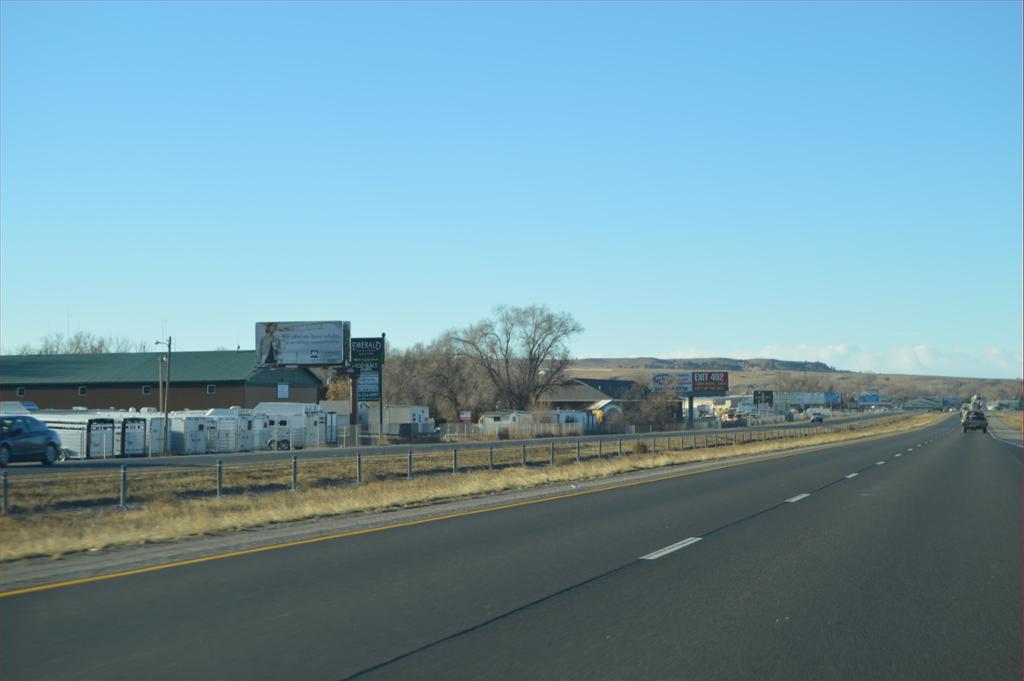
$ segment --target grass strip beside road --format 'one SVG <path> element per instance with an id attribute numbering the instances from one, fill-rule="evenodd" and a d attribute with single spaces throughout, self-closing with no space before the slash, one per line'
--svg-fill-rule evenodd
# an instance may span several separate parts
<path id="1" fill-rule="evenodd" d="M 218 499 L 209 495 L 214 470 L 173 472 L 161 471 L 135 476 L 131 482 L 132 496 L 145 496 L 145 503 L 131 502 L 127 509 L 119 509 L 106 501 L 117 496 L 116 480 L 103 480 L 102 504 L 63 509 L 54 502 L 66 501 L 74 490 L 78 504 L 97 499 L 95 476 L 49 478 L 16 498 L 19 505 L 50 505 L 52 510 L 36 513 L 16 513 L 0 518 L 0 560 L 7 561 L 36 556 L 52 556 L 119 545 L 144 544 L 307 519 L 418 506 L 460 498 L 595 479 L 632 471 L 847 441 L 921 428 L 946 417 L 942 414 L 905 415 L 837 427 L 836 431 L 791 439 L 756 441 L 729 446 L 703 447 L 650 452 L 647 444 L 637 443 L 620 458 L 609 446 L 599 458 L 595 443 L 581 453 L 581 463 L 575 463 L 575 445 L 558 447 L 555 466 L 544 465 L 550 458 L 549 443 L 527 448 L 528 466 L 522 467 L 522 451 L 495 450 L 495 471 L 487 471 L 486 450 L 460 453 L 460 469 L 478 469 L 456 475 L 437 473 L 451 469 L 451 456 L 442 453 L 414 458 L 414 479 L 404 480 L 406 457 L 376 457 L 364 459 L 363 485 L 353 484 L 355 463 L 352 459 L 334 459 L 304 462 L 300 470 L 298 492 L 289 492 L 291 465 L 271 464 L 238 465 L 224 468 L 224 496 Z"/>
<path id="2" fill-rule="evenodd" d="M 1000 419 L 1008 426 L 1014 429 L 1018 432 L 1022 432 L 1024 429 L 1024 413 L 1016 411 L 999 411 L 994 412 L 995 416 Z"/>

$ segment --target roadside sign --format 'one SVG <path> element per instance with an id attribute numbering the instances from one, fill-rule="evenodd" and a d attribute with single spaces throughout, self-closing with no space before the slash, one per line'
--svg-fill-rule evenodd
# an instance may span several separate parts
<path id="1" fill-rule="evenodd" d="M 366 338 L 351 338 L 351 355 L 353 363 L 368 362 L 384 363 L 385 359 L 385 341 L 383 337 L 370 337 Z"/>
<path id="2" fill-rule="evenodd" d="M 651 389 L 655 392 L 673 392 L 683 394 L 690 393 L 693 389 L 692 374 L 689 372 L 674 372 L 672 373 L 662 373 L 653 375 Z"/>
<path id="3" fill-rule="evenodd" d="M 761 405 L 774 406 L 774 391 L 770 390 L 753 390 L 753 405 Z"/>
<path id="4" fill-rule="evenodd" d="M 723 395 L 727 394 L 729 385 L 728 376 L 728 372 L 722 371 L 713 371 L 709 372 L 692 372 L 692 391 L 694 395 L 706 395 L 719 394 Z"/>
<path id="5" fill-rule="evenodd" d="M 349 322 L 337 321 L 322 321 L 318 322 L 263 322 L 255 324 L 256 366 L 276 366 L 283 365 L 306 366 L 319 366 L 342 365 L 346 360 L 345 342 L 350 328 Z"/>
<path id="6" fill-rule="evenodd" d="M 379 402 L 381 399 L 381 387 L 380 382 L 381 368 L 381 364 L 377 362 L 354 362 L 353 366 L 359 370 L 359 375 L 357 385 L 357 400 L 364 401 Z"/>

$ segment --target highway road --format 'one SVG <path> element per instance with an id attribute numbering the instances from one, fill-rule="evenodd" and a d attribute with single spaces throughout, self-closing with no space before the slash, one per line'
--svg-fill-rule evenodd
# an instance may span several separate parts
<path id="1" fill-rule="evenodd" d="M 44 467 L 35 462 L 12 463 L 8 468 L 11 478 L 26 475 L 46 475 L 119 469 L 122 464 L 130 468 L 169 467 L 213 467 L 219 458 L 226 463 L 260 463 L 289 461 L 294 454 L 304 460 L 340 457 L 354 457 L 358 451 L 366 457 L 381 454 L 403 455 L 411 448 L 418 454 L 434 451 L 450 451 L 454 446 L 463 450 L 484 449 L 490 444 L 503 447 L 518 447 L 524 444 L 532 446 L 554 442 L 596 442 L 600 440 L 610 445 L 623 438 L 629 439 L 637 436 L 614 434 L 610 435 L 591 435 L 576 437 L 540 438 L 533 439 L 432 444 L 321 448 L 313 448 L 291 451 L 265 451 L 147 457 L 116 457 L 101 459 L 85 459 L 69 460 L 52 467 Z M 807 421 L 779 423 L 747 428 L 703 429 L 658 433 L 658 437 L 669 437 L 737 434 L 758 430 L 789 429 L 806 429 L 814 426 Z M 827 419 L 826 425 L 838 425 L 891 414 L 885 414 L 862 414 Z"/>
<path id="2" fill-rule="evenodd" d="M 5 680 L 24 679 L 1021 679 L 1021 451 L 982 432 L 962 433 L 953 417 L 926 429 L 763 462 L 631 484 L 317 542 L 0 598 L 0 670 Z"/>

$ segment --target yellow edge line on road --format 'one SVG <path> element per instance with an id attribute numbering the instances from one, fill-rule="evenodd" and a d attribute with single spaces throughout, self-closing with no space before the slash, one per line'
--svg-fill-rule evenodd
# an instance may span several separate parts
<path id="1" fill-rule="evenodd" d="M 130 576 L 224 559 L 372 533 L 471 516 L 479 514 L 544 503 L 601 492 L 616 490 L 678 478 L 713 472 L 724 469 L 786 458 L 806 452 L 792 451 L 782 455 L 722 464 L 700 470 L 675 473 L 645 480 L 614 484 L 593 489 L 574 492 L 433 517 L 309 538 L 162 564 L 130 570 L 63 581 L 0 592 L 0 598 L 4 598 L 31 593 Z M 847 444 L 847 441 L 814 445 L 801 449 Z"/>

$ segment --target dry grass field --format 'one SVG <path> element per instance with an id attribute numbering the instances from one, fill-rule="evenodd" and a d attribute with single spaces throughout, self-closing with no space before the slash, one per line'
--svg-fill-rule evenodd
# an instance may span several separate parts
<path id="1" fill-rule="evenodd" d="M 118 476 L 61 474 L 30 482 L 21 480 L 11 489 L 12 514 L 0 517 L 0 560 L 101 549 L 108 546 L 156 542 L 317 517 L 418 506 L 456 498 L 599 478 L 630 471 L 836 442 L 924 427 L 944 417 L 943 413 L 899 416 L 813 430 L 768 430 L 750 439 L 741 436 L 735 444 L 726 444 L 729 434 L 713 432 L 705 443 L 704 434 L 656 442 L 646 439 L 630 444 L 620 457 L 616 446 L 598 451 L 596 445 L 581 449 L 578 464 L 575 445 L 555 449 L 555 465 L 551 465 L 551 444 L 540 444 L 524 452 L 518 448 L 494 449 L 495 470 L 488 470 L 488 453 L 485 448 L 459 453 L 459 474 L 453 476 L 450 453 L 416 457 L 413 478 L 406 480 L 406 457 L 369 457 L 363 461 L 363 484 L 355 484 L 355 462 L 351 458 L 304 462 L 299 470 L 297 492 L 290 492 L 291 464 L 239 465 L 224 469 L 222 499 L 212 495 L 215 476 L 213 469 L 131 474 L 129 503 L 125 509 L 117 508 Z"/>

